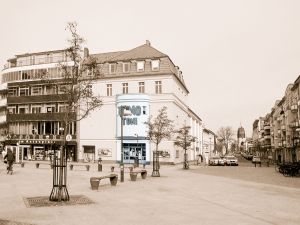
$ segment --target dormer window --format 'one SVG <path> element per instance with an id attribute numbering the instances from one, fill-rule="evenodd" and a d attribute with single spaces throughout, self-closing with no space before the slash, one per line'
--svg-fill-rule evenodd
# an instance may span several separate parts
<path id="1" fill-rule="evenodd" d="M 152 59 L 151 64 L 152 71 L 158 71 L 160 67 L 160 60 L 153 60 Z"/>
<path id="2" fill-rule="evenodd" d="M 144 63 L 146 62 L 142 61 L 138 61 L 137 64 L 137 71 L 140 72 L 144 71 Z"/>
<path id="3" fill-rule="evenodd" d="M 130 70 L 130 63 L 126 62 L 128 63 L 123 63 L 123 73 L 128 73 Z"/>
<path id="4" fill-rule="evenodd" d="M 115 64 L 109 64 L 109 73 L 111 74 L 115 74 L 116 72 L 116 68 L 117 64 L 113 63 Z"/>

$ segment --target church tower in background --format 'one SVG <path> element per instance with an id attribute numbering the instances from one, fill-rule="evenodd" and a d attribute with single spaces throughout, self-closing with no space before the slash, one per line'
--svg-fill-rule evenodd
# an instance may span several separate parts
<path id="1" fill-rule="evenodd" d="M 238 149 L 241 153 L 242 152 L 246 150 L 246 140 L 245 129 L 241 126 L 242 127 L 238 128 L 237 135 L 237 139 Z"/>

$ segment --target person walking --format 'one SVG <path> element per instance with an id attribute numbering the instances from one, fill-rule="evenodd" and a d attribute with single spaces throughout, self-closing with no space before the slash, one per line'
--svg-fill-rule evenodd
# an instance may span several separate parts
<path id="1" fill-rule="evenodd" d="M 7 165 L 8 163 L 7 169 L 7 173 L 9 173 L 10 171 L 11 175 L 13 171 L 12 168 L 13 164 L 15 160 L 15 157 L 12 151 L 10 150 L 12 149 L 7 149 L 7 153 L 4 158 L 5 159 L 7 160 Z"/>

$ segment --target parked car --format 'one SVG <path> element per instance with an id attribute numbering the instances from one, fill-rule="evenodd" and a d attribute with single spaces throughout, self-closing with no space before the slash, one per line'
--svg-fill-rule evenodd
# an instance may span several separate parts
<path id="1" fill-rule="evenodd" d="M 219 165 L 219 163 L 220 157 L 213 157 L 209 158 L 209 165 Z"/>
<path id="2" fill-rule="evenodd" d="M 253 156 L 252 161 L 252 163 L 261 163 L 261 158 L 258 156 Z"/>
<path id="3" fill-rule="evenodd" d="M 224 160 L 225 165 L 236 165 L 237 167 L 238 163 L 238 159 L 234 156 L 225 156 L 224 158 L 225 162 Z"/>
<path id="4" fill-rule="evenodd" d="M 225 162 L 224 157 L 220 157 L 218 163 L 218 165 L 224 166 L 225 164 Z"/>

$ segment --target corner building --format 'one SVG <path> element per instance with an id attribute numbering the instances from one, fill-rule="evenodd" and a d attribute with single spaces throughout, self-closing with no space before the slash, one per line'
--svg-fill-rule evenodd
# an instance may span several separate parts
<path id="1" fill-rule="evenodd" d="M 152 152 L 156 148 L 147 138 L 147 128 L 144 122 L 148 121 L 151 116 L 155 118 L 160 108 L 167 106 L 168 117 L 174 121 L 175 129 L 187 125 L 191 126 L 191 134 L 197 137 L 197 141 L 193 144 L 188 153 L 189 160 L 196 160 L 198 155 L 202 155 L 202 120 L 188 107 L 188 98 L 189 92 L 185 84 L 182 73 L 167 55 L 157 50 L 148 41 L 144 44 L 128 51 L 94 54 L 90 56 L 96 57 L 104 77 L 95 81 L 92 88 L 95 95 L 100 95 L 103 102 L 102 107 L 94 111 L 86 118 L 70 127 L 69 132 L 72 136 L 72 140 L 69 144 L 71 160 L 82 161 L 94 161 L 101 157 L 103 161 L 112 162 L 121 162 L 121 142 L 124 153 L 123 163 L 133 163 L 137 155 L 141 164 L 149 164 L 152 159 Z M 170 140 L 163 140 L 159 146 L 161 162 L 171 164 L 183 162 L 183 150 L 173 145 L 175 136 Z M 54 122 L 52 116 L 50 128 L 46 119 L 42 127 L 44 137 L 40 136 L 42 141 L 53 140 L 53 136 L 47 132 L 53 128 L 55 135 L 59 135 L 59 119 Z M 51 103 L 48 98 L 44 102 L 40 114 L 47 113 L 47 104 L 55 104 L 55 113 L 59 113 L 59 107 L 64 104 L 54 99 Z M 120 112 L 123 107 L 127 107 L 128 115 L 124 115 L 122 121 Z M 7 73 L 4 69 L 2 76 L 2 85 L 12 85 L 3 79 Z M 29 142 L 18 142 L 18 149 Z M 89 57 L 87 50 L 84 57 Z M 12 105 L 7 102 L 7 109 Z M 38 143 L 43 146 L 48 143 Z M 14 121 L 6 120 L 10 124 Z M 35 148 L 31 144 L 28 148 Z M 14 85 L 20 88 L 20 84 Z M 32 111 L 32 105 L 28 112 Z M 34 82 L 41 82 L 40 79 Z M 43 90 L 48 90 L 45 86 Z"/>

